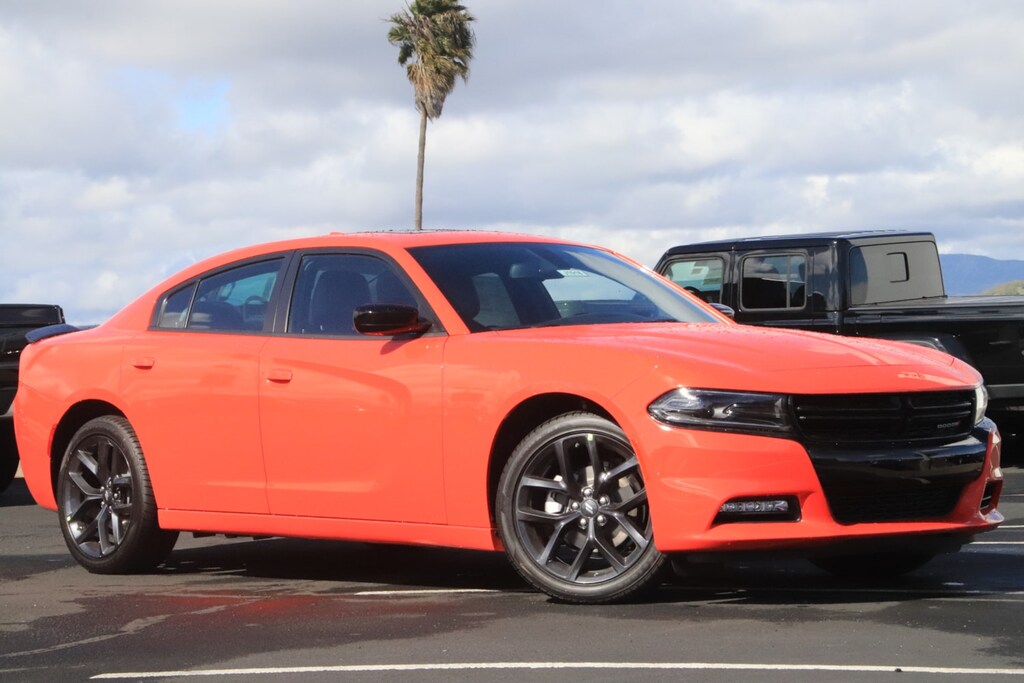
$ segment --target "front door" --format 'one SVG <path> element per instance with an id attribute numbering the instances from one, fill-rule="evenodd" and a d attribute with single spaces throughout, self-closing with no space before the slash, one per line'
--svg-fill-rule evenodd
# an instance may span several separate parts
<path id="1" fill-rule="evenodd" d="M 260 360 L 260 417 L 271 514 L 366 520 L 444 523 L 445 517 L 441 437 L 442 356 L 446 337 L 437 333 L 415 338 L 368 337 L 355 332 L 352 325 L 354 307 L 374 302 L 417 303 L 410 287 L 396 273 L 395 265 L 368 254 L 309 254 L 300 263 L 289 312 L 286 334 L 268 340 Z"/>

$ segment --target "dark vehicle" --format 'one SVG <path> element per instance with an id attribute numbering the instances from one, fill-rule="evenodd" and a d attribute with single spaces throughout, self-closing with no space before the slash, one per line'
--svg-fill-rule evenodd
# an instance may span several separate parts
<path id="1" fill-rule="evenodd" d="M 62 309 L 55 305 L 0 304 L 0 493 L 7 488 L 17 472 L 19 460 L 13 431 L 12 406 L 18 383 L 18 372 L 20 353 L 27 344 L 25 335 L 32 330 L 51 325 L 65 323 Z"/>
<path id="2" fill-rule="evenodd" d="M 676 246 L 664 253 L 655 270 L 706 301 L 733 307 L 737 322 L 911 342 L 939 349 L 970 363 L 982 373 L 990 398 L 988 416 L 997 422 L 1004 436 L 1017 436 L 1014 450 L 1019 453 L 1024 421 L 1024 296 L 946 296 L 934 235 L 924 232 L 868 231 L 760 237 Z"/>

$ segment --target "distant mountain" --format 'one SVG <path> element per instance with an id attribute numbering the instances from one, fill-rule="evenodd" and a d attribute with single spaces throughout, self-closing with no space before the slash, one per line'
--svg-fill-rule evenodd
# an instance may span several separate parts
<path id="1" fill-rule="evenodd" d="M 1017 280 L 1024 280 L 1024 260 L 1001 260 L 983 256 L 960 254 L 941 254 L 940 258 L 947 295 L 957 295 L 980 294 L 996 286 Z"/>

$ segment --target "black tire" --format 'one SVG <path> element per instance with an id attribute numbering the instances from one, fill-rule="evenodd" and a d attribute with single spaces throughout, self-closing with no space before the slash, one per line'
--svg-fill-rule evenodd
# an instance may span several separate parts
<path id="1" fill-rule="evenodd" d="M 4 492 L 9 486 L 16 475 L 19 464 L 19 457 L 13 427 L 13 421 L 5 419 L 0 419 L 0 493 Z"/>
<path id="2" fill-rule="evenodd" d="M 77 431 L 65 453 L 58 477 L 56 494 L 61 529 L 70 552 L 77 562 L 91 572 L 101 574 L 121 574 L 151 570 L 167 558 L 179 533 L 161 530 L 157 522 L 157 510 L 140 444 L 129 422 L 119 416 L 104 416 L 90 421 Z"/>
<path id="3" fill-rule="evenodd" d="M 918 552 L 893 551 L 851 556 L 833 556 L 812 558 L 811 562 L 821 569 L 839 578 L 857 582 L 875 582 L 895 578 L 914 571 L 934 558 L 934 554 Z"/>
<path id="4" fill-rule="evenodd" d="M 511 563 L 527 582 L 558 600 L 574 603 L 607 603 L 633 598 L 654 584 L 666 559 L 655 547 L 646 490 L 634 450 L 622 430 L 612 422 L 591 413 L 574 412 L 551 419 L 527 435 L 514 450 L 501 476 L 496 501 L 496 518 L 499 534 Z"/>

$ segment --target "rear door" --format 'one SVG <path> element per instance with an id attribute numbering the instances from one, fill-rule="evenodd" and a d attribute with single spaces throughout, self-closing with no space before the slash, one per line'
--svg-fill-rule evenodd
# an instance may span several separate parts
<path id="1" fill-rule="evenodd" d="M 267 310 L 277 291 L 287 258 L 280 255 L 232 265 L 195 279 L 166 294 L 159 303 L 151 327 L 125 346 L 122 362 L 122 394 L 130 410 L 129 418 L 143 446 L 159 506 L 163 509 L 250 513 L 267 513 L 266 482 L 260 442 L 258 394 L 260 352 L 267 341 Z"/>

